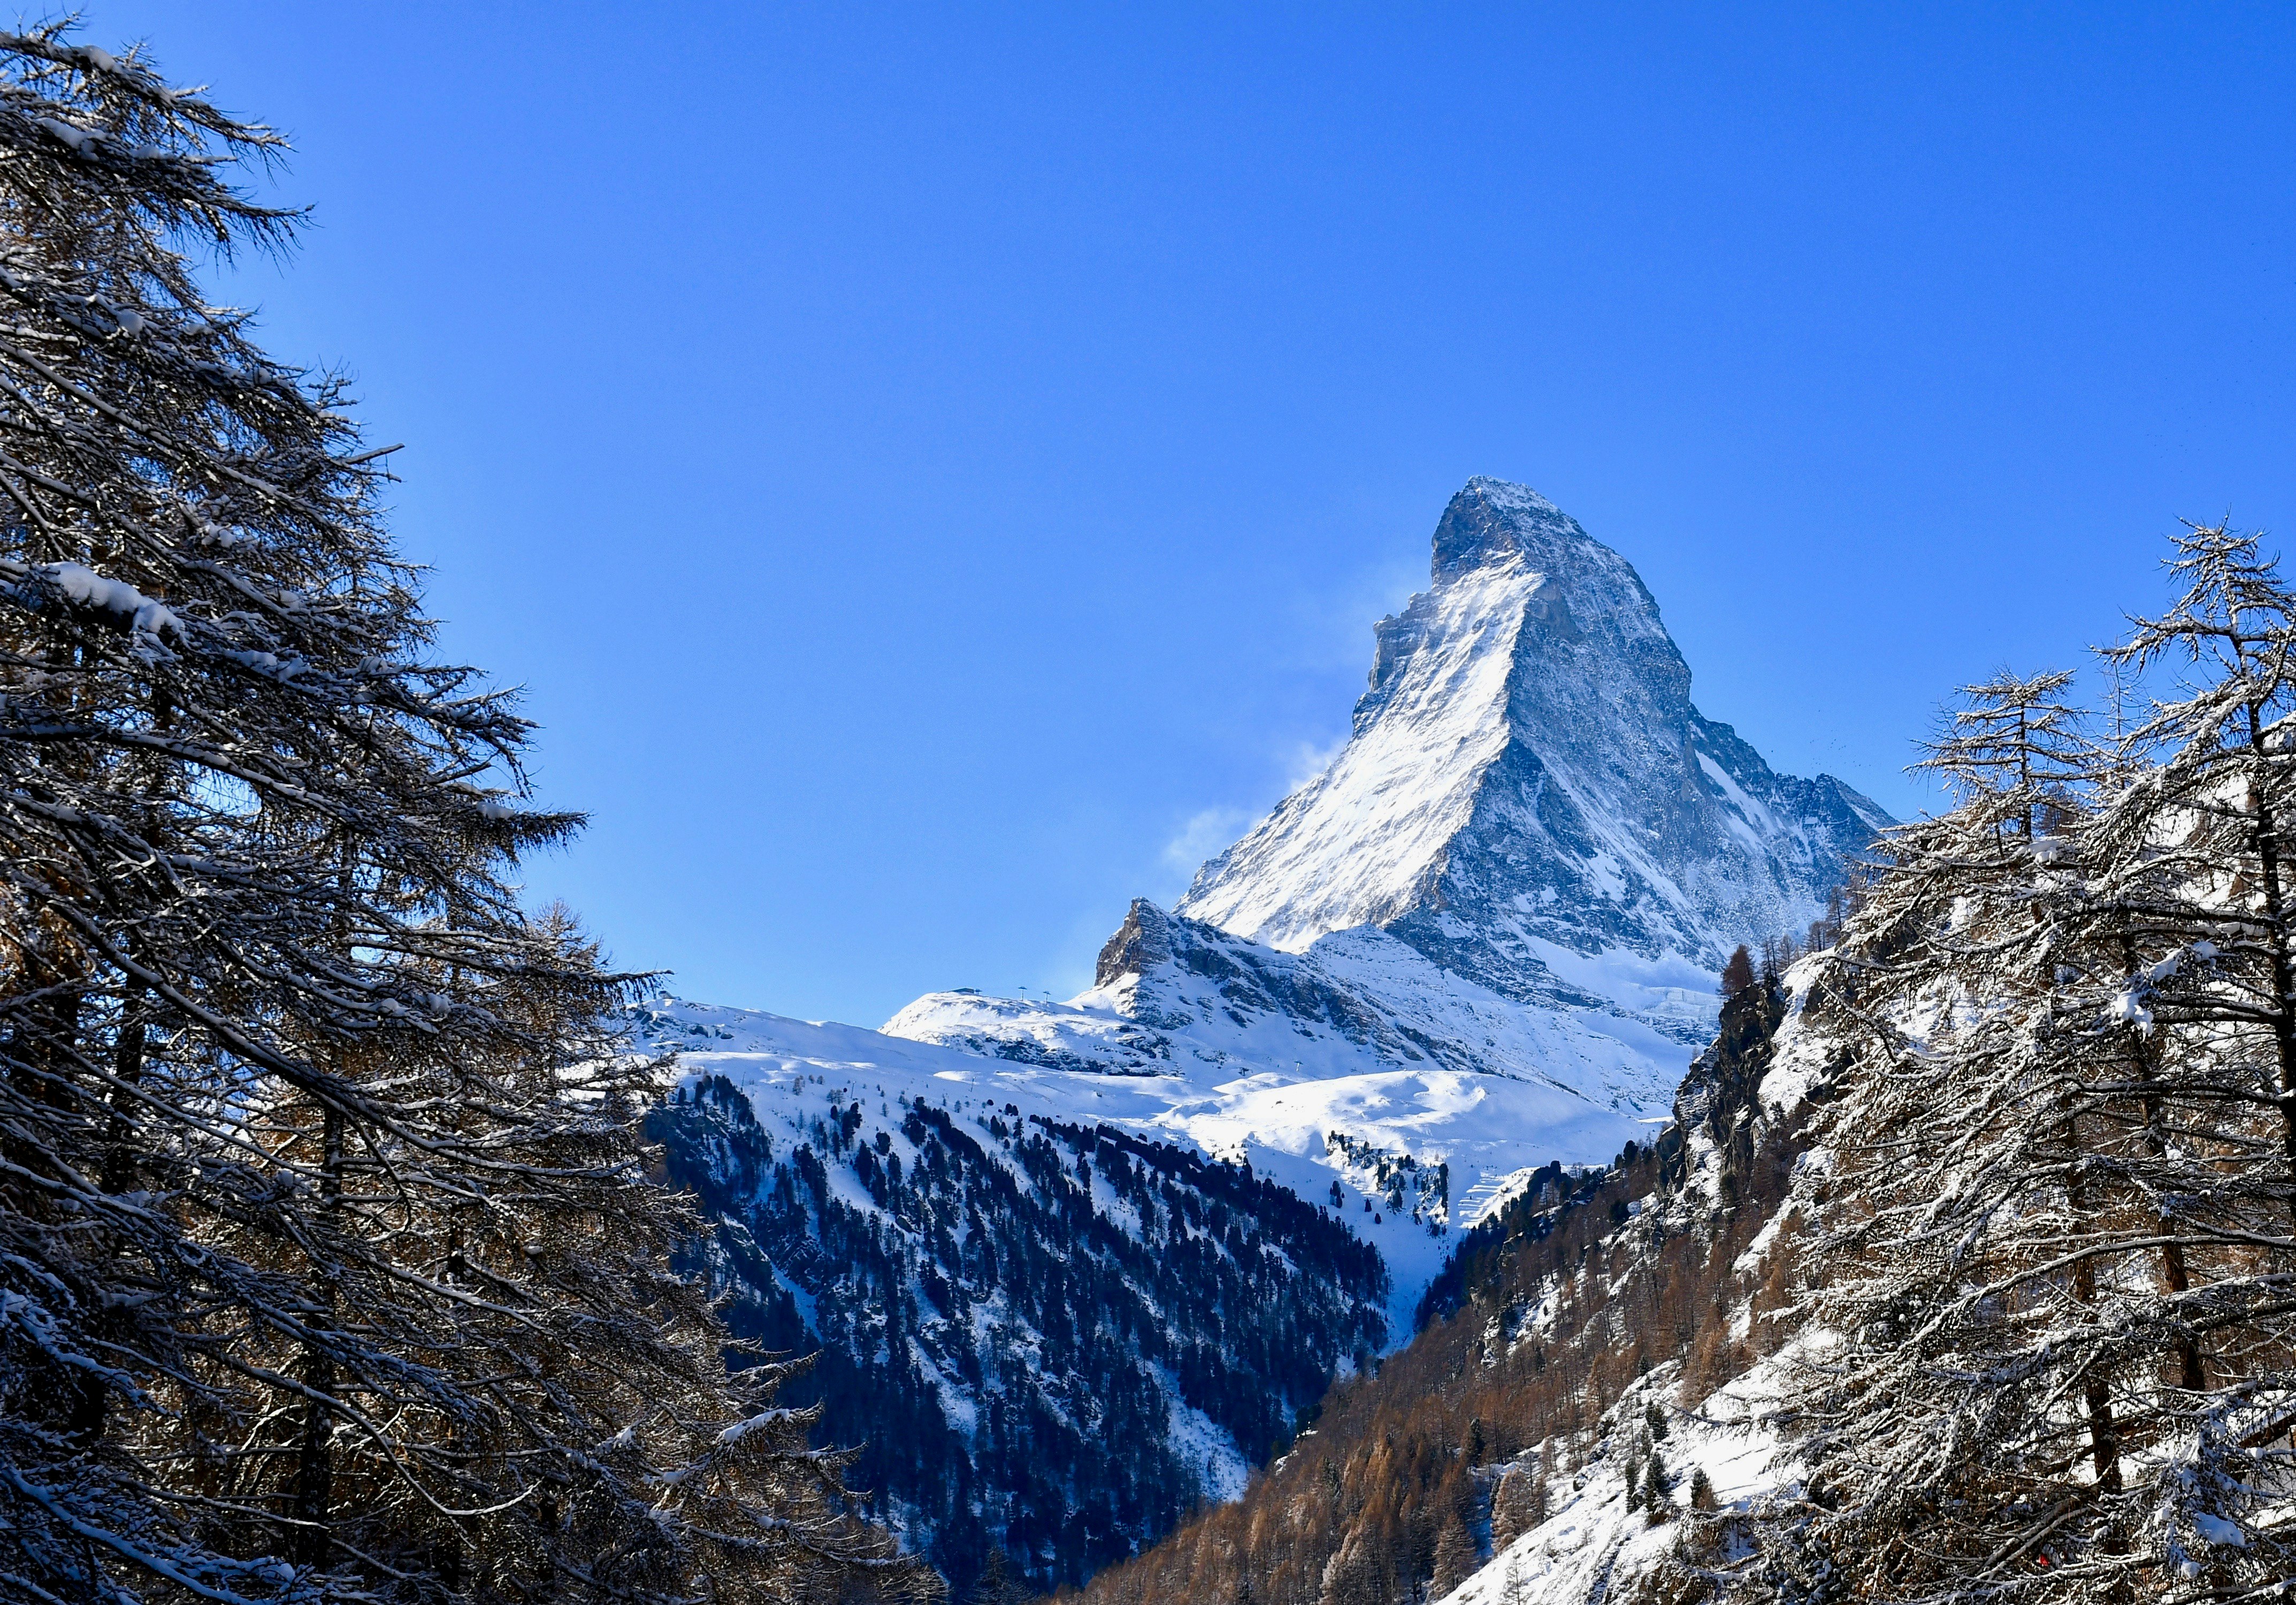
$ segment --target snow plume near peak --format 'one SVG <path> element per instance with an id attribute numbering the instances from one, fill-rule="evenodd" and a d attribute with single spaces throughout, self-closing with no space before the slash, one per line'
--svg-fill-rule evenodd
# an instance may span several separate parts
<path id="1" fill-rule="evenodd" d="M 1431 587 L 1377 626 L 1369 687 L 1355 710 L 1353 737 L 1330 764 L 1234 846 L 1205 864 L 1176 912 L 1284 951 L 1305 952 L 1324 935 L 1369 925 L 1398 937 L 1445 969 L 1522 1001 L 1678 1011 L 1738 942 L 1798 929 L 1819 914 L 1849 854 L 1863 847 L 1888 815 L 1838 780 L 1779 776 L 1727 726 L 1705 720 L 1690 701 L 1691 674 L 1633 566 L 1529 487 L 1479 477 L 1453 497 L 1434 534 Z"/>

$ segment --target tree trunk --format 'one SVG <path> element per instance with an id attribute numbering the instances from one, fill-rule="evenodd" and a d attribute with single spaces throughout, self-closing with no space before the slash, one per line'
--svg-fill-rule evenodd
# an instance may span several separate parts
<path id="1" fill-rule="evenodd" d="M 306 1347 L 301 1380 L 309 1392 L 303 1407 L 291 1512 L 295 1524 L 290 1544 L 296 1561 L 310 1566 L 324 1566 L 332 1546 L 329 1526 L 332 1493 L 332 1413 L 328 1402 L 338 1382 L 338 1369 L 330 1353 L 316 1344 Z M 340 1213 L 344 1143 L 343 1116 L 330 1104 L 323 1114 L 322 1216 L 330 1229 Z M 317 1267 L 327 1317 L 331 1322 L 335 1312 L 333 1275 L 324 1263 Z"/>
<path id="2" fill-rule="evenodd" d="M 2123 1485 L 2119 1467 L 2120 1444 L 2106 1379 L 2092 1374 L 2083 1386 L 2087 1413 L 2091 1455 L 2101 1490 L 2117 1492 Z M 2073 1163 L 2066 1186 L 2071 1216 L 2085 1225 L 2088 1216 L 2087 1190 L 2079 1176 L 2085 1151 L 2079 1146 L 2077 1118 L 2069 1115 L 2064 1125 L 2065 1142 Z M 2085 1308 L 2094 1309 L 2098 1296 L 2094 1258 L 2084 1256 L 2074 1271 L 2074 1294 Z"/>
<path id="3" fill-rule="evenodd" d="M 2288 1203 L 2292 1219 L 2296 1219 L 2296 962 L 2292 962 L 2284 905 L 2276 821 L 2269 793 L 2269 756 L 2265 752 L 2259 707 L 2252 701 L 2247 707 L 2251 751 L 2259 767 L 2250 779 L 2250 801 L 2255 825 L 2259 872 L 2267 922 L 2273 988 L 2272 1018 L 2279 1075 L 2277 1106 L 2282 1119 L 2284 1151 L 2288 1162 L 2290 1191 Z"/>

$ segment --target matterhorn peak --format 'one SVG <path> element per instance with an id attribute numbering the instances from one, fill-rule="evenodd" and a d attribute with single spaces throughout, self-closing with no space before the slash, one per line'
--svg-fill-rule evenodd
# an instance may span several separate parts
<path id="1" fill-rule="evenodd" d="M 1727 726 L 1707 721 L 1691 702 L 1691 675 L 1634 567 L 1533 489 L 1478 477 L 1452 497 L 1433 535 L 1431 588 L 1376 626 L 1369 689 L 1356 708 L 1352 738 L 1326 768 L 1200 872 L 1177 912 L 1276 948 L 1301 953 L 1331 933 L 1372 925 L 1410 944 L 1441 966 L 1521 1000 L 1638 1008 L 1703 987 L 1735 943 L 1797 930 L 1819 914 L 1845 864 L 1888 816 L 1839 781 L 1779 776 Z M 1677 1022 L 1685 1041 L 1705 1026 Z"/>
<path id="2" fill-rule="evenodd" d="M 1483 476 L 1471 478 L 1447 505 L 1435 532 L 1431 579 L 1439 585 L 1448 576 L 1519 556 L 1538 566 L 1553 565 L 1574 546 L 1598 546 L 1578 524 L 1553 503 L 1529 487 Z"/>

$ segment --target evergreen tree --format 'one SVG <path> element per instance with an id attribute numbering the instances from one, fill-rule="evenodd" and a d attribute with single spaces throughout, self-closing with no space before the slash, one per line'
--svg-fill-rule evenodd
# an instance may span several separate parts
<path id="1" fill-rule="evenodd" d="M 1031 1591 L 1012 1576 L 1005 1552 L 1002 1544 L 991 1544 L 983 1571 L 974 1585 L 970 1596 L 972 1605 L 1021 1605 L 1031 1597 Z"/>
<path id="2" fill-rule="evenodd" d="M 1435 1545 L 1431 1591 L 1433 1598 L 1440 1598 L 1452 1593 L 1474 1572 L 1480 1561 L 1475 1544 L 1463 1520 L 1455 1512 L 1442 1524 Z"/>
<path id="3" fill-rule="evenodd" d="M 799 1598 L 840 1587 L 914 1589 L 927 1579 L 846 1512 L 836 1456 L 806 1447 L 809 1414 L 771 1406 L 791 1366 L 758 1365 L 729 1385 L 711 1312 L 666 1257 L 694 1222 L 647 1181 L 632 1122 L 638 1087 L 599 1023 L 627 988 L 562 916 L 528 917 L 505 877 L 523 853 L 567 838 L 579 819 L 525 806 L 528 729 L 506 695 L 430 655 L 431 626 L 378 516 L 379 462 L 346 416 L 340 382 L 286 369 L 258 348 L 243 315 L 205 303 L 184 250 L 282 248 L 295 219 L 230 187 L 233 168 L 280 151 L 280 137 L 50 27 L 0 46 L 0 1575 L 11 1597 L 43 1601 Z"/>
<path id="4" fill-rule="evenodd" d="M 1502 1475 L 1493 1493 L 1491 1514 L 1493 1546 L 1503 1551 L 1545 1519 L 1544 1494 L 1533 1476 L 1520 1468 L 1512 1468 Z"/>
<path id="5" fill-rule="evenodd" d="M 2282 674 L 2296 610 L 2251 544 L 2204 529 L 2180 542 L 2175 565 L 2189 589 L 2167 619 L 2142 623 L 2118 659 L 2140 668 L 2173 651 L 2204 673 L 2129 739 L 2090 751 L 2057 675 L 1979 686 L 1932 753 L 1960 806 L 1896 834 L 1828 969 L 1828 1004 L 1859 1045 L 1822 1129 L 1841 1160 L 1812 1314 L 1840 1339 L 1797 1398 L 1817 1496 L 1775 1529 L 1781 1560 L 1823 1553 L 1830 1579 L 1880 1599 L 2106 1598 L 2179 1576 L 2231 1591 L 2288 1574 L 2286 1546 L 2257 1515 L 2287 1478 L 2292 1397 L 2289 1067 L 2283 1055 L 2291 942 L 2279 912 L 2289 886 L 2280 847 L 2290 792 L 2275 760 L 2289 691 Z"/>

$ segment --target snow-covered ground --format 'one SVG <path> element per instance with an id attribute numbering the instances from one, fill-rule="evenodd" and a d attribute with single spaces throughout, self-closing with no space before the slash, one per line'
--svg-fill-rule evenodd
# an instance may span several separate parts
<path id="1" fill-rule="evenodd" d="M 1446 1605 L 1587 1605 L 1628 1593 L 1621 1584 L 1656 1567 L 1674 1550 L 1694 1475 L 1705 1471 L 1719 1510 L 1746 1509 L 1775 1492 L 1791 1470 L 1779 1465 L 1779 1442 L 1767 1417 L 1792 1348 L 1758 1365 L 1705 1400 L 1696 1411 L 1684 1411 L 1674 1402 L 1677 1366 L 1660 1366 L 1630 1388 L 1605 1421 L 1609 1429 L 1587 1465 L 1549 1478 L 1547 1518 L 1493 1557 L 1444 1599 Z M 1639 1448 L 1645 1410 L 1655 1403 L 1667 1418 L 1668 1435 L 1657 1444 L 1669 1476 L 1672 1518 L 1652 1526 L 1646 1509 L 1629 1509 L 1626 1479 L 1631 1445 Z"/>
<path id="2" fill-rule="evenodd" d="M 628 1021 L 640 1045 L 652 1052 L 676 1052 L 682 1077 L 723 1076 L 745 1093 L 758 1118 L 797 1145 L 832 1101 L 860 1100 L 872 1118 L 918 1098 L 966 1117 L 985 1104 L 1074 1124 L 1108 1123 L 1150 1139 L 1191 1146 L 1209 1159 L 1244 1161 L 1308 1201 L 1327 1205 L 1334 1181 L 1342 1189 L 1340 1213 L 1357 1236 L 1378 1249 L 1394 1281 L 1388 1317 L 1390 1347 L 1408 1341 L 1415 1304 L 1454 1247 L 1456 1232 L 1493 1207 L 1516 1173 L 1558 1159 L 1568 1165 L 1608 1164 L 1628 1137 L 1647 1137 L 1648 1126 L 1549 1085 L 1423 1066 L 1414 1069 L 1348 1068 L 1327 1058 L 1285 1071 L 1194 1058 L 1152 1073 L 1097 1073 L 1024 1062 L 857 1028 L 660 997 L 632 1011 Z M 1376 1175 L 1372 1151 L 1449 1167 L 1450 1208 L 1411 1209 L 1421 1195 L 1405 1189 L 1406 1208 L 1391 1210 Z M 1361 1144 L 1353 1153 L 1329 1142 L 1336 1131 Z"/>

